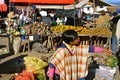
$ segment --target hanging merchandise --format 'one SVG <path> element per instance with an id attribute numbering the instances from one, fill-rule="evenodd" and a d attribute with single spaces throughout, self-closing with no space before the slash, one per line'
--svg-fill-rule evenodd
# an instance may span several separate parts
<path id="1" fill-rule="evenodd" d="M 4 1 L 5 0 L 0 0 L 0 12 L 6 12 L 7 10 L 7 6 Z"/>

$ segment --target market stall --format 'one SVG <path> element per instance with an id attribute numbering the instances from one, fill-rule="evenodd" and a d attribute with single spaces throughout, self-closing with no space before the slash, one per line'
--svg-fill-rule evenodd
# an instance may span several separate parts
<path id="1" fill-rule="evenodd" d="M 23 30 L 22 28 L 19 34 L 19 31 L 13 30 L 15 31 L 10 32 L 14 35 L 12 36 L 18 35 L 22 35 L 21 38 L 22 40 L 27 39 L 28 39 L 28 41 L 24 42 L 23 40 L 23 43 L 25 43 L 24 46 L 27 44 L 29 44 L 29 40 L 32 40 L 34 39 L 35 35 L 37 34 L 38 37 L 43 38 L 40 36 L 47 36 L 48 38 L 48 42 L 47 42 L 44 44 L 49 43 L 49 40 L 51 43 L 51 39 L 48 35 L 50 34 L 51 36 L 51 32 L 49 30 L 49 26 L 42 24 L 39 25 L 37 22 L 38 25 L 36 26 L 40 26 L 41 25 L 45 27 L 43 28 L 40 27 L 38 32 L 36 33 L 36 30 L 33 24 L 34 24 L 34 23 L 30 25 L 26 25 L 28 26 L 26 28 L 25 25 L 21 27 L 23 27 Z M 33 0 L 28 0 L 30 1 L 26 0 L 27 1 L 21 0 L 10 0 L 10 3 L 23 4 L 21 3 L 25 4 L 23 3 L 28 4 L 34 4 L 32 5 L 37 4 L 44 4 L 48 5 L 49 4 L 54 5 L 52 4 L 56 5 L 60 4 L 59 5 L 74 4 L 74 0 L 68 0 L 70 1 L 66 0 L 58 0 L 60 1 L 56 0 L 55 1 L 51 0 L 46 1 L 42 0 L 38 0 L 40 1 L 36 0 L 35 1 Z M 48 46 L 51 48 L 53 47 Z M 17 31 L 18 34 L 16 34 Z M 24 48 L 23 51 L 24 53 Z M 51 44 L 52 46 L 52 43 Z M 29 48 L 28 49 L 29 51 Z"/>
<path id="2" fill-rule="evenodd" d="M 109 29 L 109 28 L 104 26 L 100 27 L 92 28 L 87 28 L 83 26 L 72 26 L 61 24 L 57 26 L 51 26 L 51 27 L 43 23 L 39 23 L 35 22 L 34 23 L 20 27 L 20 31 L 18 31 L 14 30 L 10 32 L 10 37 L 12 37 L 14 44 L 14 48 L 15 54 L 18 54 L 21 46 L 23 46 L 22 49 L 22 53 L 25 53 L 28 49 L 27 57 L 22 58 L 22 60 L 20 58 L 17 62 L 17 69 L 19 70 L 20 67 L 18 65 L 24 64 L 25 69 L 23 69 L 20 71 L 25 70 L 31 72 L 38 76 L 39 80 L 40 79 L 46 80 L 46 77 L 44 68 L 48 66 L 49 61 L 47 60 L 49 60 L 48 58 L 53 54 L 49 54 L 52 50 L 53 52 L 51 53 L 53 53 L 55 49 L 53 48 L 56 48 L 58 43 L 61 39 L 61 35 L 63 32 L 64 31 L 70 29 L 77 31 L 81 40 L 80 46 L 81 45 L 86 45 L 84 44 L 85 42 L 88 43 L 91 47 L 91 45 L 93 46 L 102 47 L 107 49 L 111 49 L 111 39 L 112 33 Z M 91 53 L 90 55 L 95 58 L 94 59 L 96 62 L 97 60 L 97 64 L 107 66 L 111 69 L 114 69 L 112 68 L 117 66 L 116 65 L 117 61 L 115 56 L 110 54 L 102 53 L 94 53 L 96 54 Z M 23 71 L 24 72 L 19 72 L 21 73 L 17 75 L 19 76 L 15 76 L 17 80 L 17 78 L 21 77 L 21 75 L 26 74 L 30 74 Z M 44 62 L 38 57 L 41 56 L 42 56 L 42 59 L 46 57 L 43 56 L 41 55 L 47 55 L 47 58 L 46 62 Z M 23 3 L 22 0 L 11 0 L 11 2 L 14 2 L 19 3 L 17 2 Z M 30 53 L 35 54 L 33 51 L 37 52 L 37 56 L 32 56 L 31 58 Z M 89 66 L 94 62 L 93 59 L 89 61 L 90 62 Z M 106 39 L 104 43 L 103 37 L 104 38 Z M 35 44 L 31 43 L 35 41 Z M 13 65 L 13 67 L 16 67 L 16 65 Z M 99 75 L 99 71 L 101 70 L 97 70 Z M 37 4 L 39 3 L 35 1 L 34 3 L 38 3 Z M 54 40 L 54 39 L 59 39 L 55 41 Z M 96 76 L 98 76 L 97 74 L 95 77 L 96 79 L 97 80 Z M 30 3 L 33 1 L 31 0 L 32 1 L 28 3 Z M 22 61 L 23 59 L 25 62 Z M 27 2 L 28 1 L 24 2 L 27 3 Z M 61 1 L 60 5 L 62 3 Z M 87 39 L 85 38 L 86 36 L 87 38 Z M 43 2 L 42 5 L 44 2 L 43 0 Z M 49 3 L 52 4 L 54 3 Z M 17 46 L 18 46 L 20 47 L 16 47 Z M 45 65 L 40 65 L 43 64 Z M 34 76 L 29 76 L 32 77 Z M 68 0 L 64 0 L 66 1 Z M 72 3 L 71 1 L 70 3 Z M 46 4 L 48 4 L 47 2 Z M 56 4 L 55 2 L 54 4 Z M 65 2 L 64 4 L 66 4 Z M 57 45 L 56 43 L 57 41 Z M 22 78 L 24 78 L 23 76 Z M 101 38 L 103 39 L 100 39 Z M 18 41 L 19 40 L 21 41 Z M 43 54 L 40 54 L 41 53 Z M 110 59 L 112 60 L 109 60 Z M 40 76 L 41 75 L 43 76 Z"/>

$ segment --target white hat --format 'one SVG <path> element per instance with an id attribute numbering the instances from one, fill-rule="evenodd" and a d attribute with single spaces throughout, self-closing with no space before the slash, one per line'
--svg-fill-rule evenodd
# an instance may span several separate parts
<path id="1" fill-rule="evenodd" d="M 17 17 L 14 13 L 13 11 L 12 11 L 8 13 L 7 16 L 9 18 L 13 18 Z"/>

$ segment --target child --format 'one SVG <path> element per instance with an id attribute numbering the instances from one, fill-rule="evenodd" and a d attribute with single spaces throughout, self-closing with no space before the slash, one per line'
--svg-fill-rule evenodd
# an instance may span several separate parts
<path id="1" fill-rule="evenodd" d="M 62 43 L 57 49 L 53 55 L 50 59 L 49 69 L 48 70 L 48 74 L 49 80 L 85 80 L 85 78 L 88 72 L 87 67 L 87 60 L 88 56 L 89 46 L 76 46 L 79 44 L 80 40 L 80 38 L 78 36 L 77 32 L 76 32 L 73 30 L 65 30 L 67 31 L 63 32 L 62 37 L 62 41 L 63 41 Z M 99 52 L 105 50 L 101 48 L 100 47 L 101 51 L 100 49 Z"/>

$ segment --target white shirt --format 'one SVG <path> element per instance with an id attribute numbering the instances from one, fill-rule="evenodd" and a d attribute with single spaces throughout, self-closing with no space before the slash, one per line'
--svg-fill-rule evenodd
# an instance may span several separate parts
<path id="1" fill-rule="evenodd" d="M 19 18 L 21 20 L 23 20 L 23 14 L 21 14 Z"/>

